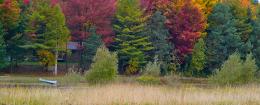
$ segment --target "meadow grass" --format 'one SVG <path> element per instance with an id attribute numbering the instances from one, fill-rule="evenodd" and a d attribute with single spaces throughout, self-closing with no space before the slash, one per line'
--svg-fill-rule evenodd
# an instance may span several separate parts
<path id="1" fill-rule="evenodd" d="M 74 85 L 80 83 L 82 80 L 84 83 L 83 78 L 83 77 L 78 74 L 72 73 L 64 76 L 55 76 L 57 77 L 45 76 L 41 77 L 37 76 L 27 76 L 21 75 L 15 76 L 17 75 L 4 76 L 0 76 L 0 85 L 3 84 L 8 84 L 6 85 L 15 84 L 29 84 L 27 85 L 34 84 L 45 84 L 41 82 L 40 83 L 39 78 L 41 78 L 51 80 L 57 80 L 60 86 L 61 85 Z"/>
<path id="2" fill-rule="evenodd" d="M 195 87 L 191 85 L 186 85 L 175 87 L 164 86 L 156 85 L 141 85 L 132 83 L 123 84 L 125 83 L 114 83 L 116 84 L 99 85 L 93 86 L 56 88 L 0 88 L 0 105 L 260 105 L 260 88 L 256 85 L 233 87 L 223 87 L 201 88 Z"/>

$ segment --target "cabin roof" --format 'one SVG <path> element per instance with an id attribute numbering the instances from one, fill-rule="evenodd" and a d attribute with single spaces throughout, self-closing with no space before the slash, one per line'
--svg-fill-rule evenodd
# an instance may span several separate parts
<path id="1" fill-rule="evenodd" d="M 80 46 L 79 42 L 68 42 L 67 47 L 69 50 L 79 50 L 80 49 L 79 45 Z"/>

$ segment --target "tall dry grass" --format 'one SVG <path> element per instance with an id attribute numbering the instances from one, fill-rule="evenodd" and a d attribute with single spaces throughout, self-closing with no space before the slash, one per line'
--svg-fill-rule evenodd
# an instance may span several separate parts
<path id="1" fill-rule="evenodd" d="M 260 105 L 260 88 L 257 86 L 231 87 L 202 88 L 198 88 L 191 86 L 172 87 L 156 86 L 145 86 L 133 84 L 112 84 L 108 85 L 98 86 L 84 87 L 62 88 L 53 89 L 33 88 L 0 88 L 0 105 Z"/>

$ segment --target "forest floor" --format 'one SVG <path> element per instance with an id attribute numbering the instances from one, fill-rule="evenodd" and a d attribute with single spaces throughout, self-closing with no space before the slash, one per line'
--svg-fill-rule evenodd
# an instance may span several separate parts
<path id="1" fill-rule="evenodd" d="M 128 77 L 120 76 L 115 82 L 102 85 L 89 85 L 85 82 L 79 82 L 72 84 L 68 84 L 68 81 L 61 76 L 55 77 L 40 77 L 43 78 L 53 80 L 57 80 L 62 83 L 54 86 L 38 82 L 39 76 L 8 75 L 4 76 L 0 76 L 0 105 L 260 105 L 260 86 L 251 84 L 252 85 L 236 86 L 213 86 L 208 83 L 206 79 L 200 78 L 183 78 L 179 79 L 171 77 L 162 78 L 161 80 L 165 81 L 165 84 L 149 85 L 140 84 L 136 81 L 136 77 Z"/>

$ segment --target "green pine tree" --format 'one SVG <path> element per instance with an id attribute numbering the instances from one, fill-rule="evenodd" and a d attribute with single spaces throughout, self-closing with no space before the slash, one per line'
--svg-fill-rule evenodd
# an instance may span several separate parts
<path id="1" fill-rule="evenodd" d="M 252 52 L 255 58 L 257 66 L 258 66 L 259 69 L 260 67 L 260 12 L 257 14 L 257 18 L 254 23 L 253 28 L 254 26 L 253 32 L 250 39 L 251 43 L 253 46 Z M 259 10 L 260 10 L 260 8 L 258 8 Z"/>
<path id="2" fill-rule="evenodd" d="M 119 0 L 117 6 L 116 21 L 114 25 L 114 27 L 116 34 L 115 42 L 116 44 L 115 46 L 118 52 L 119 60 L 119 65 L 120 73 L 124 73 L 124 69 L 127 68 L 134 68 L 132 72 L 130 73 L 137 73 L 141 67 L 143 67 L 146 63 L 149 57 L 147 54 L 149 51 L 153 49 L 152 45 L 149 41 L 149 37 L 148 35 L 144 33 L 146 24 L 145 23 L 146 18 L 144 17 L 143 16 L 143 12 L 140 7 L 139 2 L 139 0 Z M 132 63 L 137 63 L 137 67 L 128 67 L 132 65 L 130 61 L 132 61 Z"/>
<path id="3" fill-rule="evenodd" d="M 240 47 L 241 43 L 240 37 L 238 32 L 237 31 L 235 22 L 237 22 L 234 19 L 230 9 L 228 5 L 223 4 L 219 3 L 214 8 L 208 19 L 209 27 L 207 30 L 208 35 L 207 36 L 205 40 L 206 44 L 207 65 L 207 70 L 211 71 L 216 69 L 220 67 L 224 61 L 228 59 L 229 55 L 231 55 L 233 53 Z"/>
<path id="4" fill-rule="evenodd" d="M 248 41 L 249 41 L 250 35 L 252 33 L 253 29 L 251 22 L 252 18 L 252 12 L 250 8 L 247 8 L 242 6 L 240 1 L 238 0 L 228 0 L 230 1 L 226 2 L 230 7 L 231 8 L 231 12 L 233 15 L 236 22 L 235 21 L 235 26 L 240 37 L 242 42 L 243 42 L 241 46 L 240 46 L 238 50 L 240 54 L 242 59 L 245 60 L 248 53 L 249 55 L 250 51 L 250 50 L 252 47 Z"/>
<path id="5" fill-rule="evenodd" d="M 14 67 L 17 66 L 18 61 L 19 61 L 23 60 L 24 56 L 23 50 L 20 46 L 22 42 L 22 39 L 21 41 L 23 34 L 24 34 L 22 30 L 20 30 L 23 19 L 22 15 L 24 14 L 20 4 L 19 5 L 19 0 L 2 0 L 6 3 L 0 4 L 1 5 L 0 8 L 0 21 L 2 22 L 5 33 L 4 39 L 6 47 L 6 53 L 9 58 L 10 56 L 10 69 L 12 73 Z M 7 3 L 8 2 L 10 3 Z"/>
<path id="6" fill-rule="evenodd" d="M 231 12 L 233 15 L 236 22 L 235 23 L 235 27 L 237 28 L 237 32 L 239 33 L 241 40 L 245 43 L 247 42 L 249 38 L 252 31 L 252 26 L 250 22 L 252 16 L 251 15 L 251 10 L 250 8 L 246 8 L 242 6 L 240 0 L 230 0 L 227 2 L 225 2 L 229 5 Z"/>
<path id="7" fill-rule="evenodd" d="M 66 24 L 65 17 L 59 5 L 60 4 L 55 5 L 51 5 L 50 1 L 40 1 L 38 2 L 34 2 L 35 7 L 33 8 L 34 10 L 30 16 L 29 19 L 29 24 L 27 28 L 27 33 L 29 34 L 28 39 L 29 37 L 29 43 L 22 47 L 32 49 L 38 52 L 44 50 L 50 52 L 49 54 L 51 54 L 55 56 L 54 62 L 55 66 L 55 72 L 53 73 L 57 74 L 57 63 L 58 56 L 60 52 L 65 52 L 70 35 L 69 29 L 67 28 Z"/>
<path id="8" fill-rule="evenodd" d="M 193 74 L 201 72 L 201 70 L 203 70 L 205 66 L 206 62 L 206 47 L 205 43 L 203 39 L 199 39 L 195 46 L 193 50 L 191 62 L 189 69 L 192 73 Z"/>
<path id="9" fill-rule="evenodd" d="M 161 74 L 163 75 L 167 74 L 169 65 L 170 65 L 172 58 L 171 56 L 172 48 L 171 44 L 169 43 L 167 39 L 169 36 L 169 32 L 167 28 L 165 26 L 166 17 L 160 11 L 156 11 L 150 18 L 147 24 L 146 30 L 147 28 L 147 34 L 150 35 L 150 41 L 151 41 L 154 48 L 155 49 L 151 52 L 155 55 L 153 56 L 158 56 L 158 62 L 160 62 Z"/>
<path id="10" fill-rule="evenodd" d="M 28 26 L 28 22 L 29 16 L 31 12 L 30 10 L 30 6 L 27 6 L 23 4 L 23 1 L 18 1 L 21 9 L 19 20 L 19 21 L 16 28 L 15 26 L 11 34 L 15 34 L 17 35 L 13 37 L 8 41 L 9 43 L 10 41 L 8 50 L 9 48 L 8 54 L 13 57 L 16 64 L 22 62 L 23 62 L 26 57 L 31 55 L 31 54 L 27 52 L 30 52 L 30 50 L 27 50 L 22 47 L 21 46 L 25 45 L 27 41 L 28 40 L 24 37 L 27 35 L 25 31 L 26 31 L 26 27 Z"/>
<path id="11" fill-rule="evenodd" d="M 84 46 L 83 56 L 83 60 L 82 64 L 83 63 L 82 67 L 84 70 L 88 70 L 89 69 L 97 50 L 102 44 L 102 39 L 100 35 L 97 35 L 95 27 L 91 27 L 90 30 L 90 36 L 83 42 Z"/>
<path id="12" fill-rule="evenodd" d="M 4 32 L 2 24 L 0 22 L 0 69 L 4 68 L 6 65 L 6 61 L 5 60 L 6 56 L 6 52 L 4 38 L 3 39 L 4 35 Z"/>

